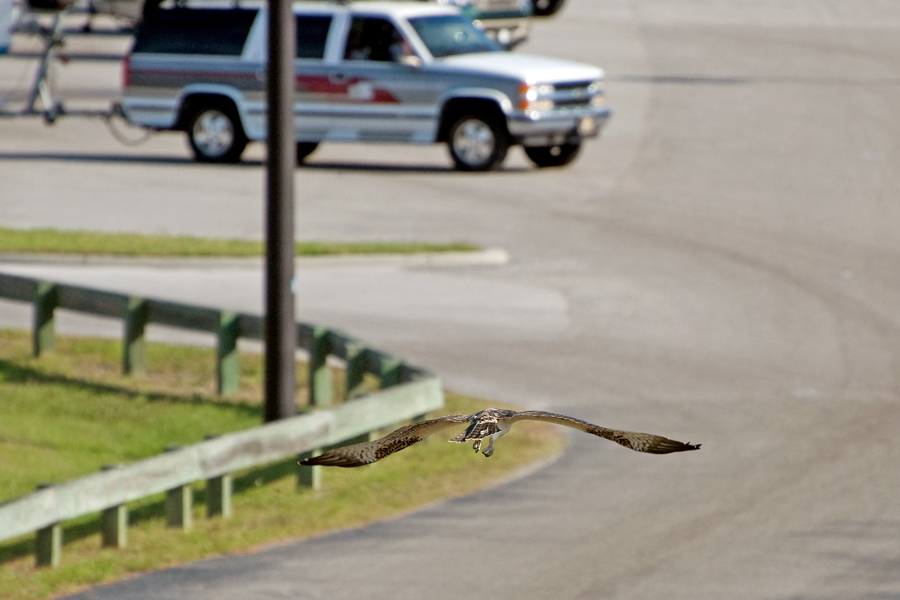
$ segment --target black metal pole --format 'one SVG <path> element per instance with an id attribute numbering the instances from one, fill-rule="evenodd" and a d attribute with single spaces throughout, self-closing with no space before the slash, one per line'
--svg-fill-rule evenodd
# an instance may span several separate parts
<path id="1" fill-rule="evenodd" d="M 295 396 L 295 365 L 296 329 L 294 315 L 294 297 L 292 287 L 294 275 L 294 199 L 293 180 L 295 161 L 295 142 L 292 105 L 295 49 L 294 22 L 290 0 L 269 0 L 268 29 L 267 101 L 268 107 L 267 136 L 267 213 L 266 308 L 265 416 L 267 422 L 291 416 L 296 413 Z"/>

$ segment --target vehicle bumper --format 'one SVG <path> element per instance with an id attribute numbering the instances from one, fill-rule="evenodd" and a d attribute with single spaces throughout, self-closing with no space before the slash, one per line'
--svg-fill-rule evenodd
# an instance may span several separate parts
<path id="1" fill-rule="evenodd" d="M 136 98 L 125 97 L 121 103 L 122 111 L 127 121 L 134 125 L 161 130 L 169 130 L 175 126 L 177 115 L 177 101 L 173 99 L 140 97 Z"/>
<path id="2" fill-rule="evenodd" d="M 587 138 L 597 137 L 611 114 L 609 107 L 602 106 L 576 110 L 556 111 L 549 113 L 541 113 L 532 118 L 524 114 L 515 114 L 509 118 L 508 129 L 515 142 L 525 146 L 548 146 L 566 143 L 575 143 Z"/>

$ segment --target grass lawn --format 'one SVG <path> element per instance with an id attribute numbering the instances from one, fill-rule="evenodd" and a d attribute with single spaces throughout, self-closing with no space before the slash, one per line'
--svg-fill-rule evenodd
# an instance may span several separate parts
<path id="1" fill-rule="evenodd" d="M 230 552 L 244 552 L 260 545 L 350 527 L 405 512 L 440 499 L 466 494 L 563 450 L 563 436 L 544 424 L 523 422 L 499 444 L 497 453 L 489 459 L 474 454 L 467 446 L 443 442 L 457 433 L 437 434 L 433 439 L 370 466 L 354 469 L 325 469 L 322 490 L 297 489 L 295 459 L 235 473 L 232 518 L 206 519 L 203 485 L 195 486 L 194 527 L 185 531 L 165 527 L 162 494 L 129 504 L 128 548 L 101 549 L 98 514 L 64 523 L 63 563 L 59 569 L 37 569 L 34 565 L 34 535 L 0 542 L 0 599 L 21 600 L 52 597 L 136 573 Z M 120 341 L 58 337 L 56 351 L 38 359 L 31 357 L 29 332 L 0 329 L 0 503 L 31 492 L 38 483 L 59 482 L 91 473 L 106 464 L 133 461 L 160 453 L 168 445 L 198 443 L 206 436 L 249 428 L 261 423 L 262 356 L 241 356 L 242 389 L 235 398 L 223 399 L 214 395 L 214 349 L 148 344 L 148 373 L 138 378 L 120 375 Z M 443 414 L 475 412 L 490 403 L 449 393 Z"/>
<path id="2" fill-rule="evenodd" d="M 255 257 L 265 255 L 264 242 L 234 239 L 201 238 L 186 236 L 162 236 L 127 234 L 116 234 L 82 231 L 64 231 L 49 229 L 20 229 L 0 228 L 0 253 L 18 253 L 89 254 L 119 256 L 186 257 Z M 310 242 L 295 243 L 295 254 L 301 256 L 360 254 L 401 254 L 431 252 L 472 251 L 480 249 L 470 244 L 460 243 L 438 244 L 412 242 L 408 243 L 392 242 Z"/>

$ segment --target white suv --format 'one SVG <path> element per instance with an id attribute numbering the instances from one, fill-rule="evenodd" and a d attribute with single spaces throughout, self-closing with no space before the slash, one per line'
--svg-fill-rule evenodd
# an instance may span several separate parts
<path id="1" fill-rule="evenodd" d="M 297 51 L 294 106 L 298 161 L 304 159 L 324 141 L 360 142 L 364 141 L 422 143 L 446 142 L 458 170 L 491 170 L 500 166 L 510 145 L 521 144 L 532 161 L 540 167 L 561 166 L 573 160 L 585 138 L 596 137 L 610 113 L 603 101 L 602 69 L 580 63 L 508 53 L 453 8 L 428 4 L 367 2 L 356 4 L 295 3 L 292 8 L 296 17 Z M 138 27 L 134 46 L 125 63 L 123 109 L 130 122 L 154 129 L 184 131 L 198 161 L 237 162 L 248 142 L 265 138 L 266 4 L 243 3 L 240 7 L 178 7 L 151 12 Z"/>

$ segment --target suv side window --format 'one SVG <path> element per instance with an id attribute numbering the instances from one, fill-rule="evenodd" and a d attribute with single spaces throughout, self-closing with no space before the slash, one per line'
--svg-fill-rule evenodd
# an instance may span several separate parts
<path id="1" fill-rule="evenodd" d="M 396 53 L 396 47 L 403 39 L 401 35 L 390 21 L 382 18 L 366 17 L 353 17 L 348 37 L 344 60 L 367 60 L 388 62 L 398 60 Z"/>
<path id="2" fill-rule="evenodd" d="M 300 59 L 324 59 L 327 39 L 332 17 L 327 15 L 296 15 L 296 57 Z"/>
<path id="3" fill-rule="evenodd" d="M 176 8 L 169 10 L 160 10 L 150 11 L 138 27 L 132 52 L 139 53 L 158 53 L 171 54 L 240 56 L 252 25 L 258 11 L 238 8 L 226 9 L 208 9 L 196 10 Z"/>

